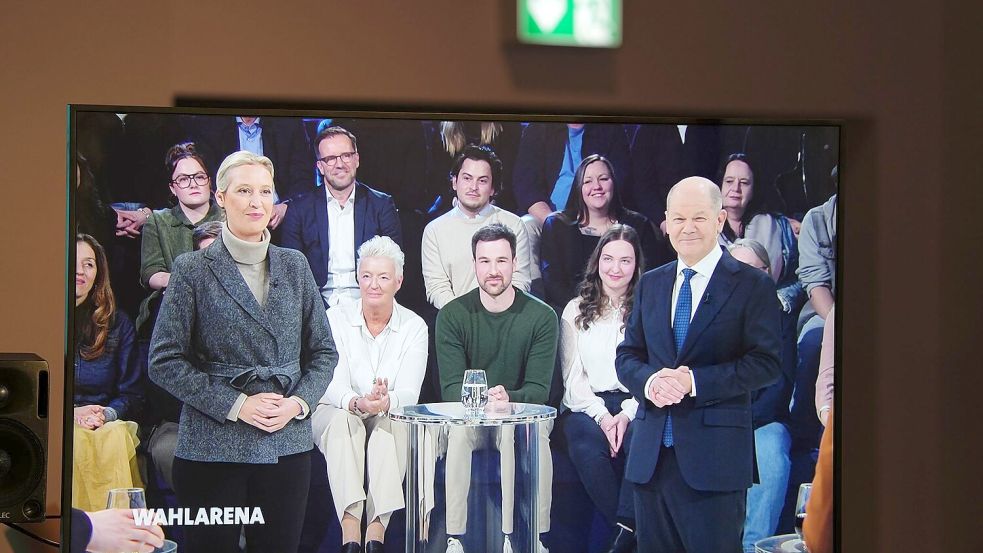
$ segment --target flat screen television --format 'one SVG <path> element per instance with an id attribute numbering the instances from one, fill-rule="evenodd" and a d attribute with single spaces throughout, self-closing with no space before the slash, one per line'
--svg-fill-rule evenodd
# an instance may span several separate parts
<path id="1" fill-rule="evenodd" d="M 780 324 L 779 370 L 766 388 L 747 391 L 733 421 L 714 416 L 715 424 L 740 427 L 756 448 L 716 449 L 718 458 L 752 465 L 757 483 L 746 497 L 745 539 L 793 533 L 799 485 L 812 480 L 823 427 L 818 409 L 826 399 L 825 379 L 816 395 L 824 321 L 836 288 L 836 213 L 839 125 L 834 121 L 782 121 L 599 115 L 446 113 L 250 108 L 161 108 L 77 105 L 69 109 L 69 208 L 67 308 L 66 420 L 63 506 L 90 511 L 106 508 L 109 488 L 143 488 L 148 514 L 184 552 L 197 522 L 222 526 L 249 552 L 250 527 L 277 518 L 232 490 L 250 486 L 239 465 L 271 463 L 268 435 L 239 419 L 257 379 L 287 392 L 276 370 L 258 375 L 252 366 L 206 375 L 208 343 L 261 354 L 269 349 L 253 333 L 259 320 L 227 318 L 228 326 L 201 326 L 200 312 L 228 304 L 236 294 L 244 302 L 272 297 L 287 281 L 268 265 L 263 278 L 249 272 L 249 249 L 235 253 L 236 268 L 221 285 L 194 272 L 190 260 L 200 238 L 230 240 L 216 189 L 224 184 L 222 205 L 269 224 L 270 244 L 301 250 L 306 284 L 313 280 L 318 310 L 340 309 L 359 298 L 356 246 L 377 234 L 393 237 L 406 257 L 397 302 L 423 319 L 431 338 L 417 401 L 428 404 L 443 399 L 434 336 L 438 307 L 478 286 L 473 275 L 444 258 L 463 226 L 453 223 L 428 234 L 434 222 L 510 213 L 519 242 L 513 284 L 553 308 L 562 327 L 566 305 L 581 294 L 580 282 L 597 239 L 613 224 L 635 226 L 646 271 L 678 260 L 671 237 L 676 219 L 666 220 L 668 190 L 681 179 L 700 176 L 719 188 L 724 212 L 720 243 L 741 261 L 768 272 L 778 294 L 771 323 Z M 540 540 L 552 552 L 602 551 L 615 528 L 593 490 L 586 489 L 582 470 L 558 424 L 550 441 L 553 470 L 551 528 Z M 337 551 L 342 537 L 320 448 L 309 442 L 280 451 L 305 451 L 301 463 L 310 462 L 310 483 L 277 504 L 293 514 L 287 531 L 300 551 Z M 219 170 L 228 156 L 243 149 L 271 160 L 273 189 L 231 179 L 237 168 Z M 546 403 L 560 409 L 560 421 L 585 408 L 569 409 L 562 330 Z M 218 519 L 181 501 L 190 486 L 211 486 L 214 498 Z M 402 551 L 405 537 L 398 512 L 385 532 L 387 548 Z M 446 528 L 429 527 L 431 550 L 448 551 Z M 175 354 L 158 334 L 183 334 L 187 349 Z M 200 375 L 163 371 L 176 355 Z M 214 429 L 238 427 L 231 444 L 219 445 Z M 300 427 L 316 402 L 299 402 L 300 418 L 282 423 Z M 696 408 L 693 398 L 683 398 L 696 413 L 732 396 Z M 210 393 L 223 413 L 202 407 Z M 679 233 L 700 232 L 682 217 Z M 178 292 L 171 277 L 176 264 L 182 273 Z M 595 270 L 596 290 L 609 290 Z M 350 210 L 344 205 L 350 190 L 355 194 Z M 638 411 L 659 409 L 648 400 Z M 217 332 L 237 339 L 210 340 Z M 712 301 L 708 292 L 693 310 Z M 236 401 L 223 418 L 228 397 Z M 455 252 L 469 263 L 472 253 Z"/>

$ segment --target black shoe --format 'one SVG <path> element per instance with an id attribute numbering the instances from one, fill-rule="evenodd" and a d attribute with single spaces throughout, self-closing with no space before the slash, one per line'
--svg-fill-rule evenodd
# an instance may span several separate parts
<path id="1" fill-rule="evenodd" d="M 362 547 L 359 542 L 349 542 L 341 545 L 340 553 L 363 553 Z"/>
<path id="2" fill-rule="evenodd" d="M 370 540 L 365 542 L 364 553 L 385 553 L 384 545 L 382 541 Z"/>
<path id="3" fill-rule="evenodd" d="M 636 550 L 636 538 L 635 533 L 628 530 L 621 526 L 617 526 L 616 532 L 606 552 L 607 553 L 634 553 Z"/>

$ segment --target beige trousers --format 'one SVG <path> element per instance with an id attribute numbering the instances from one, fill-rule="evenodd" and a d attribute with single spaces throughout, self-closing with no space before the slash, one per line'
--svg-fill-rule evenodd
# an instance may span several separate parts
<path id="1" fill-rule="evenodd" d="M 467 500 L 470 487 L 472 452 L 485 444 L 479 444 L 478 435 L 491 435 L 492 429 L 484 429 L 480 432 L 473 428 L 451 426 L 449 430 L 446 460 L 446 495 L 447 505 L 446 526 L 448 535 L 463 535 L 466 531 L 468 512 Z M 495 447 L 500 450 L 500 461 L 502 505 L 502 532 L 510 535 L 513 531 L 515 469 L 514 426 L 502 426 L 494 430 Z M 551 496 L 553 469 L 548 438 L 554 424 L 551 420 L 539 423 L 538 442 L 539 446 L 538 533 L 546 533 L 550 528 Z"/>
<path id="2" fill-rule="evenodd" d="M 404 424 L 392 422 L 387 416 L 374 416 L 363 419 L 345 410 L 320 404 L 312 416 L 312 421 L 315 443 L 326 459 L 329 484 L 339 521 L 347 513 L 360 520 L 365 509 L 368 523 L 377 518 L 387 527 L 392 513 L 405 507 L 402 483 L 406 468 L 406 430 Z M 367 465 L 367 489 L 363 486 Z"/>
<path id="3" fill-rule="evenodd" d="M 531 282 L 535 283 L 542 280 L 542 276 L 540 266 L 540 247 L 543 224 L 538 221 L 534 216 L 527 214 L 520 217 L 525 228 L 528 238 L 530 258 L 530 269 L 531 273 L 530 278 Z"/>

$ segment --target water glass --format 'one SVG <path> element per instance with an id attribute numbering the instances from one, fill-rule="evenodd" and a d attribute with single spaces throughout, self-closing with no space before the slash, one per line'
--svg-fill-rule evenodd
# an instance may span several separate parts
<path id="1" fill-rule="evenodd" d="M 802 529 L 806 515 L 806 509 L 812 487 L 812 483 L 804 483 L 800 485 L 797 498 L 795 510 L 795 518 L 794 522 L 795 532 L 801 540 L 803 535 Z"/>
<path id="2" fill-rule="evenodd" d="M 487 391 L 488 387 L 486 374 L 484 370 L 471 369 L 465 371 L 461 394 L 462 403 L 468 412 L 473 414 L 481 411 L 487 403 L 488 399 Z"/>
<path id="3" fill-rule="evenodd" d="M 142 488 L 117 488 L 109 490 L 107 504 L 107 509 L 144 509 L 147 507 L 145 493 Z"/>

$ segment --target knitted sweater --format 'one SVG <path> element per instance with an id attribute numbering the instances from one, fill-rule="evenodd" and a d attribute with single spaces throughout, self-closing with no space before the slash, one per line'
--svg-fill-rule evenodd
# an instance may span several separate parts
<path id="1" fill-rule="evenodd" d="M 492 223 L 501 223 L 510 228 L 516 235 L 516 263 L 512 283 L 521 290 L 528 291 L 531 283 L 529 244 L 523 223 L 517 215 L 489 204 L 475 218 L 469 218 L 457 206 L 428 224 L 425 228 L 422 243 L 422 269 L 428 301 L 440 310 L 449 302 L 476 288 L 477 284 L 474 272 L 474 262 L 471 247 L 472 236 L 481 228 Z"/>
<path id="2" fill-rule="evenodd" d="M 546 404 L 549 394 L 557 348 L 558 322 L 555 312 L 543 302 L 517 289 L 514 303 L 502 313 L 491 313 L 480 303 L 480 290 L 476 289 L 447 304 L 438 314 L 435 336 L 442 397 L 443 401 L 459 401 L 465 369 L 485 369 L 489 387 L 504 385 L 512 402 Z"/>

